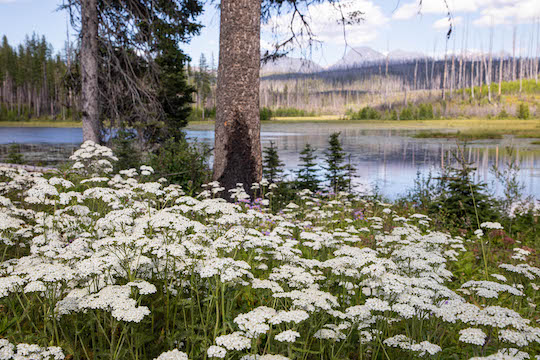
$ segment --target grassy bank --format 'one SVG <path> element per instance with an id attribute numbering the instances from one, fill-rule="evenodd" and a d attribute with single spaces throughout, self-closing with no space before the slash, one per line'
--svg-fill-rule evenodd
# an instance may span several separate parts
<path id="1" fill-rule="evenodd" d="M 354 124 L 370 129 L 387 129 L 422 130 L 415 137 L 422 138 L 450 138 L 473 139 L 499 139 L 505 135 L 511 135 L 521 138 L 540 138 L 540 120 L 536 119 L 523 120 L 519 119 L 459 119 L 394 121 L 390 120 L 345 120 L 339 115 L 322 115 L 310 117 L 277 117 L 269 121 L 264 121 L 263 124 L 282 123 L 298 123 L 307 122 L 337 124 L 349 125 Z M 0 122 L 0 127 L 81 127 L 81 122 L 71 121 L 26 121 L 22 122 Z M 190 125 L 205 125 L 213 123 L 213 121 L 191 121 Z"/>
<path id="2" fill-rule="evenodd" d="M 421 131 L 413 136 L 415 138 L 449 138 L 463 140 L 469 140 L 492 139 L 502 139 L 503 135 L 499 133 L 486 131 L 487 132 L 463 132 L 459 131 L 455 132 L 426 131 Z"/>
<path id="3" fill-rule="evenodd" d="M 0 123 L 0 127 L 46 127 L 61 128 L 65 127 L 74 128 L 81 127 L 83 123 L 75 121 L 2 121 Z"/>

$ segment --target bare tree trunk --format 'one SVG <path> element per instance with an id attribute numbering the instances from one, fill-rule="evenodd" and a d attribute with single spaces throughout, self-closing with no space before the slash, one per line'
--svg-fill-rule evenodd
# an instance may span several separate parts
<path id="1" fill-rule="evenodd" d="M 428 65 L 428 61 L 429 61 L 427 56 L 426 54 L 425 61 L 425 89 L 427 90 L 429 87 L 429 76 Z"/>
<path id="2" fill-rule="evenodd" d="M 536 56 L 534 59 L 534 69 L 535 67 L 534 75 L 537 85 L 538 83 L 538 60 L 540 57 L 540 18 L 536 18 Z"/>
<path id="3" fill-rule="evenodd" d="M 499 75 L 498 94 L 500 98 L 502 91 L 503 66 L 504 60 L 504 49 L 501 53 L 499 61 Z"/>
<path id="4" fill-rule="evenodd" d="M 414 78 L 414 83 L 413 90 L 417 90 L 417 79 L 418 63 L 418 59 L 415 60 Z"/>
<path id="5" fill-rule="evenodd" d="M 523 92 L 522 91 L 522 87 L 523 73 L 523 60 L 520 53 L 520 56 L 518 60 L 519 62 L 519 93 Z"/>
<path id="6" fill-rule="evenodd" d="M 486 81 L 488 89 L 488 100 L 491 104 L 492 99 L 491 94 L 492 70 L 492 57 L 493 37 L 493 26 L 492 24 L 490 31 L 489 53 L 489 60 L 487 66 L 487 74 Z"/>
<path id="7" fill-rule="evenodd" d="M 430 80 L 430 96 L 431 98 L 431 93 L 434 87 L 434 80 L 433 82 L 434 77 L 434 73 L 436 57 L 436 43 L 435 41 L 434 46 L 432 62 Z"/>
<path id="8" fill-rule="evenodd" d="M 505 59 L 504 52 L 504 31 L 503 33 L 503 37 L 502 42 L 503 46 L 501 50 L 499 61 L 499 69 L 498 90 L 499 100 L 500 102 L 500 97 L 502 93 L 502 85 L 503 75 L 504 57 Z"/>
<path id="9" fill-rule="evenodd" d="M 516 42 L 517 30 L 516 25 L 514 25 L 513 30 L 513 34 L 512 45 L 513 49 L 512 54 L 512 81 L 516 81 L 516 59 L 515 55 L 516 49 Z"/>
<path id="10" fill-rule="evenodd" d="M 455 37 L 454 40 L 454 44 L 453 48 L 451 65 L 450 84 L 450 95 L 449 93 L 450 98 L 452 98 L 455 85 L 455 77 L 456 79 L 455 72 L 455 49 L 456 51 L 455 44 Z"/>
<path id="11" fill-rule="evenodd" d="M 260 181 L 262 177 L 262 159 L 260 137 L 259 93 L 260 81 L 260 30 L 261 2 L 249 0 L 221 0 L 220 44 L 217 89 L 217 112 L 215 130 L 214 169 L 213 178 L 221 183 L 227 190 L 235 187 L 237 183 L 242 183 L 247 192 L 251 193 L 251 184 Z"/>
<path id="12" fill-rule="evenodd" d="M 386 57 L 385 72 L 385 87 L 384 100 L 385 106 L 388 106 L 388 88 L 389 82 L 388 75 L 389 59 L 389 52 Z"/>
<path id="13" fill-rule="evenodd" d="M 445 90 L 446 92 L 447 73 L 447 54 L 448 40 L 447 38 L 445 47 L 444 64 L 443 76 L 442 93 L 442 99 L 444 100 L 446 99 L 446 95 Z"/>
<path id="14" fill-rule="evenodd" d="M 471 75 L 470 73 L 471 81 L 471 99 L 474 99 L 474 65 L 474 59 L 472 59 L 471 64 Z"/>
<path id="15" fill-rule="evenodd" d="M 91 140 L 99 144 L 100 140 L 100 127 L 98 94 L 98 25 L 97 0 L 81 0 L 81 20 L 82 24 L 81 59 L 82 84 L 81 93 L 83 141 Z"/>
<path id="16" fill-rule="evenodd" d="M 459 71 L 458 88 L 462 90 L 462 98 L 465 98 L 465 92 L 464 79 L 463 60 L 463 53 L 462 53 L 459 60 Z"/>

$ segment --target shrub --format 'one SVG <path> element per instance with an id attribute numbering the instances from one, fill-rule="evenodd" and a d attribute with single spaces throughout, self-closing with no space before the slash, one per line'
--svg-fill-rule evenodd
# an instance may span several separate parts
<path id="1" fill-rule="evenodd" d="M 482 182 L 475 182 L 473 175 L 476 169 L 464 159 L 459 148 L 454 155 L 458 165 L 447 169 L 439 178 L 440 194 L 429 206 L 430 212 L 439 213 L 443 213 L 447 222 L 454 225 L 465 229 L 472 230 L 478 229 L 481 223 L 490 221 L 494 221 L 497 217 L 499 204 L 487 191 L 487 184 Z"/>
<path id="2" fill-rule="evenodd" d="M 118 131 L 117 135 L 113 138 L 112 143 L 112 147 L 116 156 L 117 156 L 118 160 L 115 165 L 115 170 L 120 170 L 134 168 L 138 168 L 141 164 L 141 155 L 140 151 L 136 148 L 136 136 L 134 132 L 122 129 Z"/>
<path id="3" fill-rule="evenodd" d="M 264 107 L 260 109 L 260 120 L 263 121 L 270 120 L 272 117 L 272 111 L 270 108 Z"/>
<path id="4" fill-rule="evenodd" d="M 400 113 L 400 120 L 414 120 L 415 118 L 414 109 L 410 106 L 407 107 L 402 109 Z"/>
<path id="5" fill-rule="evenodd" d="M 188 117 L 188 122 L 197 121 L 201 121 L 203 120 L 203 116 L 202 109 L 197 107 L 193 107 L 190 112 L 189 116 Z M 216 110 L 215 106 L 210 108 L 205 108 L 204 119 L 204 120 L 208 120 L 215 119 L 216 115 Z"/>
<path id="6" fill-rule="evenodd" d="M 529 118 L 530 114 L 529 108 L 527 104 L 523 103 L 521 103 L 518 108 L 518 111 L 517 116 L 519 119 L 523 119 L 525 120 Z"/>
<path id="7" fill-rule="evenodd" d="M 375 109 L 369 106 L 366 106 L 356 113 L 353 112 L 351 115 L 351 120 L 376 120 L 381 118 L 381 114 Z"/>
<path id="8" fill-rule="evenodd" d="M 418 114 L 417 118 L 420 120 L 430 120 L 434 119 L 434 115 L 433 108 L 432 104 L 420 104 L 418 108 Z"/>
<path id="9" fill-rule="evenodd" d="M 499 113 L 497 116 L 497 118 L 502 119 L 506 119 L 510 117 L 510 116 L 506 110 L 506 109 L 503 108 Z"/>
<path id="10" fill-rule="evenodd" d="M 294 108 L 277 108 L 272 111 L 273 116 L 276 117 L 305 117 L 316 116 L 316 113 L 312 111 L 311 112 L 306 110 Z"/>
<path id="11" fill-rule="evenodd" d="M 210 180 L 211 172 L 209 165 L 209 156 L 210 150 L 205 144 L 194 142 L 189 142 L 184 136 L 179 139 L 171 138 L 161 145 L 155 152 L 150 155 L 150 164 L 154 169 L 157 178 L 164 177 L 172 183 L 181 185 L 188 194 L 192 194 L 200 190 L 202 185 Z"/>

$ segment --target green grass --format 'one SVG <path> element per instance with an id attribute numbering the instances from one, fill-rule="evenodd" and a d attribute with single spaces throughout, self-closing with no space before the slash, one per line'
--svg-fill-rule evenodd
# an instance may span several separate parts
<path id="1" fill-rule="evenodd" d="M 488 132 L 490 131 L 482 132 L 478 131 L 462 132 L 461 131 L 455 132 L 428 131 L 427 131 L 422 131 L 412 136 L 415 138 L 443 138 L 465 140 L 470 140 L 493 139 L 500 139 L 504 136 L 500 133 L 496 132 Z"/>
<path id="2" fill-rule="evenodd" d="M 531 144 L 534 145 L 540 145 L 540 140 L 535 140 L 537 141 L 532 141 Z"/>
<path id="3" fill-rule="evenodd" d="M 517 131 L 511 134 L 514 135 L 518 138 L 536 138 L 540 139 L 540 131 L 536 131 L 533 130 L 529 131 Z"/>
<path id="4" fill-rule="evenodd" d="M 0 121 L 0 127 L 51 127 L 55 128 L 68 127 L 74 128 L 82 126 L 82 122 L 72 121 L 38 121 Z"/>
<path id="5" fill-rule="evenodd" d="M 521 94 L 540 94 L 540 82 L 537 83 L 535 79 L 523 79 L 522 84 Z M 502 95 L 513 94 L 520 94 L 520 81 L 501 82 L 501 91 Z M 475 97 L 487 97 L 488 91 L 488 87 L 485 83 L 482 87 L 476 86 L 474 87 Z M 498 82 L 491 83 L 491 90 L 493 96 L 498 94 Z M 459 89 L 455 91 L 457 94 L 461 94 L 464 90 L 469 97 L 471 92 L 470 87 L 463 89 Z"/>

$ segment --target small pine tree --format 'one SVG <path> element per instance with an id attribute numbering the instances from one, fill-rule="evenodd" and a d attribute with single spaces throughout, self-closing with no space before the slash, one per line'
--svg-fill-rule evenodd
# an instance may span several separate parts
<path id="1" fill-rule="evenodd" d="M 297 179 L 296 181 L 299 187 L 303 189 L 308 189 L 314 192 L 319 190 L 319 185 L 320 181 L 317 176 L 317 169 L 316 171 L 317 164 L 315 160 L 315 150 L 308 142 L 300 154 L 300 160 L 299 169 L 297 172 Z"/>
<path id="2" fill-rule="evenodd" d="M 124 129 L 120 129 L 112 141 L 114 152 L 118 160 L 115 164 L 115 170 L 123 170 L 133 168 L 138 168 L 141 164 L 141 155 L 136 146 L 136 137 L 135 133 L 128 131 Z"/>
<path id="3" fill-rule="evenodd" d="M 347 176 L 347 167 L 344 163 L 345 159 L 345 153 L 339 140 L 340 132 L 330 134 L 329 141 L 330 148 L 325 152 L 326 160 L 325 158 L 326 166 L 326 177 L 329 182 L 330 188 L 334 193 L 345 190 L 346 190 L 348 185 Z"/>
<path id="4" fill-rule="evenodd" d="M 352 181 L 355 176 L 356 168 L 352 165 L 351 158 L 351 154 L 349 154 L 347 158 L 348 160 L 347 164 L 344 166 L 345 174 L 345 179 L 347 186 L 347 190 L 350 194 L 352 191 Z"/>
<path id="5" fill-rule="evenodd" d="M 269 145 L 271 146 L 264 149 L 263 168 L 263 176 L 271 183 L 279 182 L 282 179 L 284 163 L 280 159 L 275 144 L 272 140 Z"/>
<path id="6" fill-rule="evenodd" d="M 429 207 L 431 212 L 444 213 L 448 223 L 459 227 L 473 230 L 478 228 L 481 223 L 487 221 L 494 221 L 496 217 L 498 204 L 488 192 L 486 183 L 476 182 L 473 175 L 476 169 L 462 157 L 456 156 L 459 166 L 449 168 L 446 173 L 439 179 L 442 192 L 433 202 Z"/>

